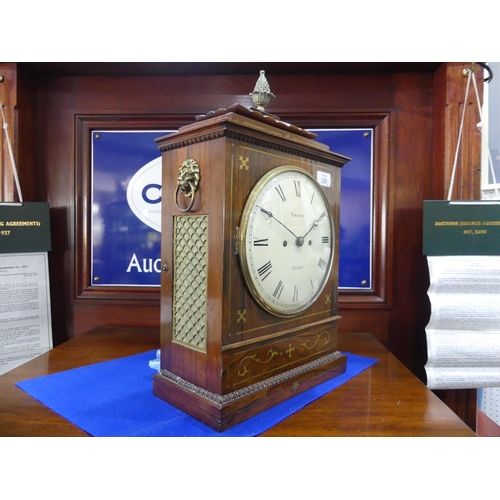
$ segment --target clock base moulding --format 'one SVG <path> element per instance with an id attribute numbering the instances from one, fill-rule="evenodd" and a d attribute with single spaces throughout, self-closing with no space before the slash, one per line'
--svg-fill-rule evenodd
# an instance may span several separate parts
<path id="1" fill-rule="evenodd" d="M 187 369 L 185 377 L 179 375 L 180 367 L 174 364 L 173 372 L 163 366 L 153 380 L 153 393 L 158 397 L 197 419 L 217 431 L 221 432 L 305 391 L 345 372 L 347 358 L 337 350 L 338 315 L 315 322 L 283 330 L 275 329 L 275 333 L 238 343 L 226 345 L 215 359 L 207 358 L 206 370 L 221 372 L 217 392 L 187 380 L 193 374 Z M 193 354 L 192 349 L 177 342 L 165 342 L 168 354 L 175 350 L 175 357 L 189 363 L 189 354 Z M 206 353 L 198 353 L 199 356 L 205 357 Z"/>
<path id="2" fill-rule="evenodd" d="M 313 387 L 345 372 L 347 358 L 337 350 L 338 315 L 314 323 L 275 332 L 266 337 L 225 346 L 216 359 L 207 360 L 206 370 L 221 372 L 217 393 L 186 379 L 193 374 L 186 371 L 185 377 L 179 375 L 180 369 L 178 365 L 171 371 L 163 366 L 153 380 L 153 393 L 158 397 L 197 419 L 217 431 L 221 432 Z M 174 342 L 166 342 L 168 352 L 176 351 L 176 357 L 187 361 L 190 348 Z M 204 357 L 205 353 L 198 353 Z"/>
<path id="3" fill-rule="evenodd" d="M 337 351 L 306 364 L 224 395 L 218 395 L 188 382 L 164 369 L 153 377 L 153 393 L 160 398 L 178 408 L 182 408 L 190 415 L 215 430 L 221 432 L 285 401 L 345 372 L 346 368 L 346 356 Z"/>

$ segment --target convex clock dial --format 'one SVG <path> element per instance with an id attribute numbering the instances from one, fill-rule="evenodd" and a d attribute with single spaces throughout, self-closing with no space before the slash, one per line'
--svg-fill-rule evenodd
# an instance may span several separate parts
<path id="1" fill-rule="evenodd" d="M 242 271 L 249 290 L 257 302 L 267 311 L 277 316 L 285 317 L 298 315 L 315 302 L 323 290 L 329 277 L 334 256 L 335 241 L 335 231 L 329 203 L 320 185 L 307 171 L 293 166 L 282 166 L 271 170 L 261 177 L 248 196 L 241 218 L 239 249 Z"/>

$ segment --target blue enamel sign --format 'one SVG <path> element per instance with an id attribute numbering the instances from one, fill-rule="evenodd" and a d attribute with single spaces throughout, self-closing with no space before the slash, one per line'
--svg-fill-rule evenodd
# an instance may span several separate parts
<path id="1" fill-rule="evenodd" d="M 318 141 L 328 145 L 331 151 L 350 157 L 351 161 L 342 169 L 341 180 L 339 272 L 339 288 L 353 288 L 370 289 L 372 285 L 372 240 L 373 202 L 372 197 L 373 183 L 372 166 L 373 150 L 373 129 L 359 129 L 325 130 L 313 130 L 318 136 Z"/>
<path id="2" fill-rule="evenodd" d="M 92 263 L 92 285 L 97 286 L 160 286 L 161 259 L 160 241 L 161 219 L 161 159 L 155 139 L 174 131 L 92 131 L 92 229 L 91 233 Z M 356 129 L 328 130 L 313 130 L 318 136 L 318 141 L 329 145 L 330 150 L 352 158 L 342 171 L 340 227 L 339 288 L 371 288 L 372 236 L 372 129 Z"/>
<path id="3" fill-rule="evenodd" d="M 92 285 L 101 285 L 160 286 L 160 228 L 161 206 L 161 160 L 155 139 L 172 131 L 92 131 Z"/>

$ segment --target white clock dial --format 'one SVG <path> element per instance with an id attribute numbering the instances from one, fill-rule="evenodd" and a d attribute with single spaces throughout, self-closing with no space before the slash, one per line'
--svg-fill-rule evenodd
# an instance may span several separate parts
<path id="1" fill-rule="evenodd" d="M 262 177 L 251 191 L 243 211 L 240 230 L 240 258 L 244 277 L 253 296 L 267 311 L 279 316 L 291 316 L 299 314 L 315 302 L 329 278 L 334 255 L 334 225 L 328 201 L 322 189 L 312 176 L 305 171 L 296 167 L 286 166 L 273 169 Z"/>

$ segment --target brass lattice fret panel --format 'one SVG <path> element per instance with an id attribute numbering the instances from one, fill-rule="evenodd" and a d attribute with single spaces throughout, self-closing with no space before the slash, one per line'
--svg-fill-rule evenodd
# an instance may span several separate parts
<path id="1" fill-rule="evenodd" d="M 199 351 L 206 352 L 207 322 L 207 278 L 208 246 L 208 215 L 197 216 L 187 215 L 174 217 L 174 252 L 173 275 L 173 341 Z"/>

